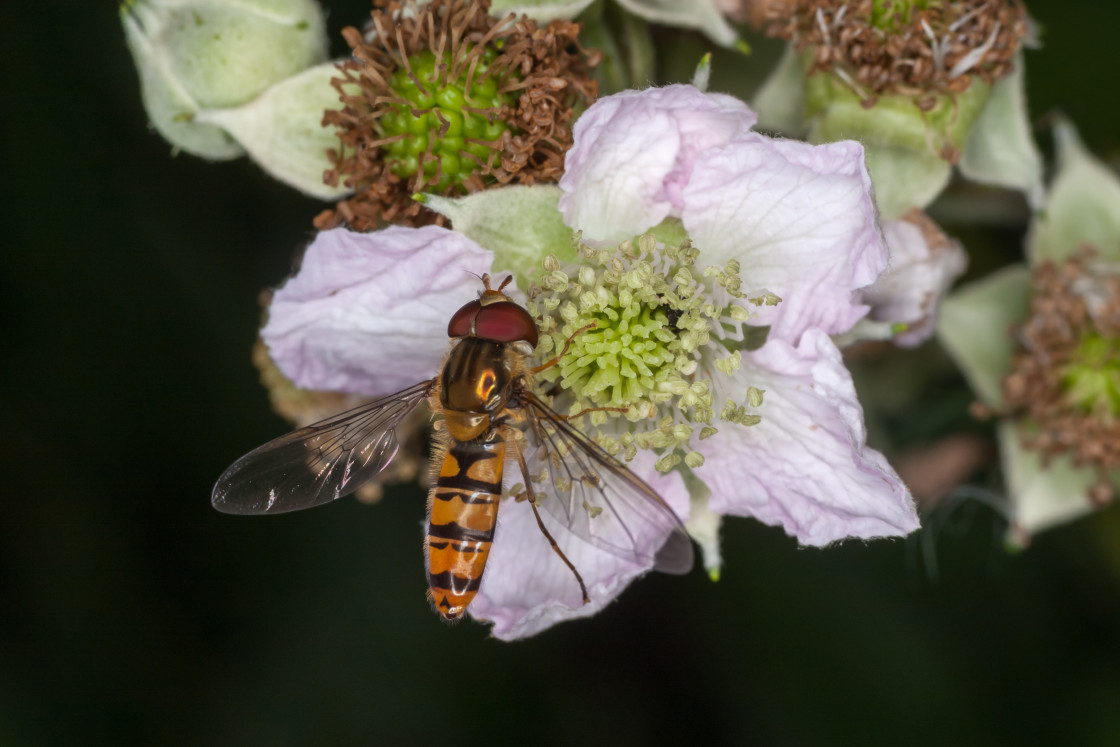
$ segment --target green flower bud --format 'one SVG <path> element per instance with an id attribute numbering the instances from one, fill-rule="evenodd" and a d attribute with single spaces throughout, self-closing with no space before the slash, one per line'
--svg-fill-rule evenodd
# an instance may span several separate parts
<path id="1" fill-rule="evenodd" d="M 326 59 L 327 43 L 320 7 L 312 0 L 196 0 L 178 3 L 167 0 L 128 0 L 119 8 L 127 40 L 139 73 L 144 107 L 155 128 L 174 146 L 195 155 L 216 160 L 235 158 L 243 153 L 242 147 L 218 125 L 196 121 L 201 111 L 234 108 L 250 102 L 274 84 Z"/>

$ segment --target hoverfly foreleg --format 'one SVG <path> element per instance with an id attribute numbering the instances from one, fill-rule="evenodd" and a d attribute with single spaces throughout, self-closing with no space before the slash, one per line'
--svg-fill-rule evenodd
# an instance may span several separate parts
<path id="1" fill-rule="evenodd" d="M 555 417 L 559 418 L 566 421 L 570 421 L 579 418 L 588 413 L 601 411 L 612 412 L 626 413 L 629 408 L 617 407 L 595 407 L 591 408 L 586 408 L 572 415 L 563 415 L 554 412 Z"/>
<path id="2" fill-rule="evenodd" d="M 592 322 L 584 326 L 572 333 L 565 342 L 561 350 L 554 358 L 530 370 L 532 374 L 537 374 L 557 364 L 569 348 L 573 340 L 579 335 L 596 327 L 596 322 Z"/>
<path id="3" fill-rule="evenodd" d="M 572 562 L 568 559 L 542 521 L 536 502 L 536 496 L 532 486 L 532 481 L 520 445 L 516 441 L 511 439 L 508 443 L 513 447 L 523 477 L 528 500 L 539 528 L 549 542 L 551 547 L 574 575 L 581 589 L 582 603 L 586 605 L 590 601 L 584 580 Z"/>

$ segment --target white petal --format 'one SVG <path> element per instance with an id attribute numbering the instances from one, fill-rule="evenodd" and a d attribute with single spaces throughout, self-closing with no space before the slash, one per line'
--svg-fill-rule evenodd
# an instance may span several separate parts
<path id="1" fill-rule="evenodd" d="M 796 343 L 803 331 L 813 326 L 837 335 L 847 330 L 867 312 L 867 306 L 853 302 L 853 292 L 873 282 L 887 265 L 887 248 L 879 230 L 870 179 L 864 165 L 862 145 L 849 141 L 818 145 L 759 137 L 706 151 L 699 156 L 684 195 L 683 223 L 699 250 L 701 263 L 721 265 L 731 258 L 740 261 L 745 287 L 770 290 L 783 300 L 776 306 L 759 309 L 760 323 L 773 325 L 769 335 Z"/>
<path id="2" fill-rule="evenodd" d="M 765 390 L 761 423 L 750 428 L 723 423 L 705 451 L 706 461 L 698 473 L 712 491 L 711 508 L 720 513 L 753 517 L 768 524 L 781 526 L 805 545 L 821 546 L 847 538 L 868 538 L 906 535 L 920 526 L 911 495 L 881 453 L 867 447 L 863 415 L 849 374 L 833 342 L 819 330 L 808 330 L 797 349 L 782 340 L 772 340 L 749 356 L 742 370 L 750 384 Z"/>
<path id="3" fill-rule="evenodd" d="M 477 296 L 482 287 L 477 276 L 489 271 L 493 255 L 462 235 L 439 227 L 412 228 L 392 227 L 375 233 L 354 233 L 341 228 L 320 233 L 305 254 L 300 271 L 275 293 L 262 335 L 278 368 L 299 387 L 376 396 L 387 395 L 435 375 L 448 344 L 447 323 L 456 310 Z"/>
<path id="4" fill-rule="evenodd" d="M 748 135 L 757 117 L 744 103 L 730 96 L 704 93 L 689 85 L 674 85 L 665 87 L 623 92 L 599 100 L 582 115 L 574 127 L 574 143 L 566 158 L 559 205 L 568 226 L 584 232 L 586 238 L 613 241 L 631 238 L 654 226 L 670 215 L 679 216 L 682 207 L 681 194 L 700 152 Z"/>
<path id="5" fill-rule="evenodd" d="M 861 292 L 861 298 L 872 308 L 868 319 L 893 325 L 906 324 L 906 330 L 895 337 L 895 342 L 902 347 L 914 347 L 922 343 L 932 334 L 943 295 L 967 267 L 967 256 L 960 243 L 946 236 L 922 213 L 914 211 L 904 220 L 892 221 L 883 224 L 883 231 L 889 250 L 889 267 L 875 283 Z"/>
<path id="6" fill-rule="evenodd" d="M 493 636 L 505 640 L 529 637 L 565 620 L 594 615 L 612 601 L 631 581 L 649 571 L 649 566 L 635 563 L 592 546 L 558 525 L 547 512 L 541 510 L 541 517 L 563 551 L 582 576 L 588 589 L 590 602 L 583 606 L 578 581 L 551 547 L 539 528 L 528 503 L 504 500 L 501 508 L 495 537 L 479 593 L 468 611 L 478 619 L 493 622 Z M 654 459 L 649 453 L 641 453 L 628 465 L 634 473 L 646 481 L 682 516 L 687 516 L 688 496 L 679 474 L 659 475 L 653 468 Z M 516 482 L 507 473 L 506 483 Z"/>

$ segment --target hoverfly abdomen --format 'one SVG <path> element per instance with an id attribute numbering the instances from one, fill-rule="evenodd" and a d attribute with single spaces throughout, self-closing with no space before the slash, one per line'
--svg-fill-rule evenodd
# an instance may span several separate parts
<path id="1" fill-rule="evenodd" d="M 428 535 L 426 541 L 430 592 L 434 606 L 444 618 L 453 619 L 460 617 L 477 593 L 493 539 L 502 484 L 505 442 L 495 431 L 486 438 L 463 442 L 452 440 L 442 464 L 436 485 L 431 492 Z"/>

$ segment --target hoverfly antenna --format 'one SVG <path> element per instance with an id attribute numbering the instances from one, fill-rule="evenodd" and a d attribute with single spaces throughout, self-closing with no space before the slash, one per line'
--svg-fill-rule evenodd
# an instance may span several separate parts
<path id="1" fill-rule="evenodd" d="M 484 285 L 484 291 L 480 293 L 480 300 L 484 305 L 507 299 L 502 290 L 509 283 L 513 280 L 512 275 L 506 278 L 497 289 L 491 288 L 491 277 L 487 272 L 480 277 Z"/>

